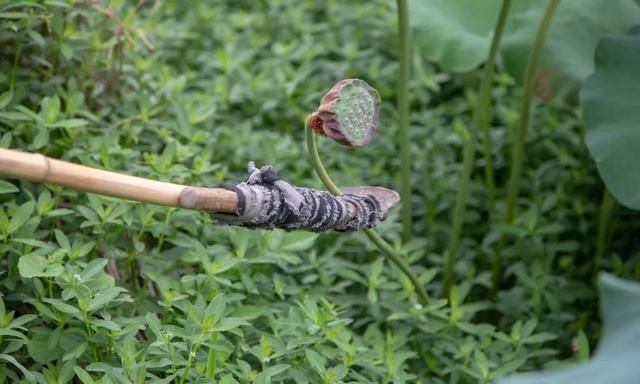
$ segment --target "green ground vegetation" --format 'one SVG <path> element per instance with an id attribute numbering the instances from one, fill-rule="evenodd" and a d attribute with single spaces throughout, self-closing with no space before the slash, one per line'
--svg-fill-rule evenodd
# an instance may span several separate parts
<path id="1" fill-rule="evenodd" d="M 565 365 L 585 358 L 585 348 L 601 338 L 595 273 L 602 268 L 629 279 L 640 279 L 639 222 L 637 214 L 613 203 L 611 220 L 597 241 L 603 186 L 586 146 L 576 93 L 535 98 L 525 144 L 517 215 L 509 226 L 490 218 L 482 146 L 478 144 L 449 296 L 442 294 L 443 266 L 462 167 L 462 149 L 469 132 L 482 69 L 453 74 L 436 66 L 414 45 L 410 59 L 410 167 L 412 223 L 409 240 L 404 242 L 399 208 L 377 230 L 409 262 L 431 299 L 422 305 L 410 281 L 369 242 L 365 234 L 313 233 L 252 230 L 218 225 L 205 213 L 135 203 L 17 180 L 0 179 L 0 382 L 81 383 L 427 383 L 484 383 L 512 373 Z M 360 78 L 377 88 L 383 100 L 377 137 L 365 148 L 344 148 L 319 137 L 317 146 L 337 185 L 377 185 L 398 189 L 401 166 L 398 144 L 397 87 L 400 57 L 395 2 L 383 1 L 301 1 L 279 0 L 202 1 L 67 1 L 17 2 L 0 0 L 0 145 L 138 176 L 200 186 L 243 180 L 248 160 L 273 165 L 284 178 L 301 186 L 320 188 L 304 148 L 304 121 L 326 91 L 341 78 Z M 502 218 L 506 206 L 511 146 L 516 137 L 523 89 L 498 63 L 492 89 L 491 152 L 495 174 L 495 210 Z M 499 239 L 506 238 L 501 254 L 502 276 L 497 291 L 492 293 L 491 268 Z"/>

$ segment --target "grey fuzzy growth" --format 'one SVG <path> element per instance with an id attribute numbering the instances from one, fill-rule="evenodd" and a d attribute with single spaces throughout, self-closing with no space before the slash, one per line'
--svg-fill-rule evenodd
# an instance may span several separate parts
<path id="1" fill-rule="evenodd" d="M 383 220 L 385 214 L 378 199 L 372 195 L 364 195 L 346 194 L 339 196 L 334 196 L 328 192 L 293 186 L 278 177 L 270 165 L 258 169 L 251 161 L 248 168 L 250 175 L 246 181 L 232 186 L 224 186 L 238 193 L 240 202 L 237 216 L 227 215 L 215 215 L 220 221 L 240 225 L 270 229 L 277 228 L 288 230 L 303 230 L 317 232 L 332 230 L 347 232 L 357 231 L 373 227 Z"/>

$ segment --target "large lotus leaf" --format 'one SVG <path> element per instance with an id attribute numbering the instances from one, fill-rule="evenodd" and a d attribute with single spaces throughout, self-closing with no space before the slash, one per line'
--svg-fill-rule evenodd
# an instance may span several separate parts
<path id="1" fill-rule="evenodd" d="M 499 381 L 500 384 L 638 384 L 640 380 L 640 284 L 620 279 L 612 275 L 603 273 L 600 277 L 601 311 L 604 325 L 603 330 L 603 336 L 597 351 L 592 359 L 587 363 L 558 370 L 538 373 L 521 374 Z"/>
<path id="2" fill-rule="evenodd" d="M 595 57 L 596 65 L 595 73 L 584 83 L 581 92 L 581 103 L 583 118 L 586 128 L 586 143 L 596 163 L 601 176 L 611 193 L 625 206 L 640 210 L 640 27 L 636 29 L 627 35 L 619 35 L 604 37 L 598 46 Z"/>
<path id="3" fill-rule="evenodd" d="M 481 64 L 485 59 L 489 50 L 492 31 L 498 16 L 501 0 L 411 0 L 409 3 L 410 19 L 413 31 L 412 39 L 429 59 L 435 61 L 444 68 L 455 72 L 471 70 Z"/>
<path id="4" fill-rule="evenodd" d="M 546 39 L 541 59 L 539 75 L 541 80 L 546 81 L 552 92 L 565 84 L 575 86 L 593 71 L 593 53 L 598 40 L 607 33 L 622 33 L 632 25 L 640 23 L 640 4 L 633 0 L 561 0 L 553 18 Z M 457 72 L 470 70 L 481 64 L 487 56 L 501 1 L 491 0 L 410 0 L 409 5 L 414 42 L 423 54 L 440 65 L 446 70 Z M 500 54 L 506 70 L 518 79 L 522 77 L 547 1 L 539 0 L 513 0 L 501 46 Z"/>
<path id="5" fill-rule="evenodd" d="M 632 0 L 605 1 L 601 0 L 561 0 L 553 16 L 545 41 L 539 65 L 538 76 L 539 85 L 554 93 L 564 86 L 577 87 L 594 69 L 593 56 L 598 41 L 604 36 L 611 33 L 624 33 L 633 25 L 640 23 L 640 6 Z M 511 14 L 501 49 L 501 54 L 507 71 L 520 80 L 526 68 L 529 52 L 533 44 L 547 1 L 534 0 L 520 1 L 514 2 L 521 5 Z M 523 7 L 522 3 L 530 3 Z"/>

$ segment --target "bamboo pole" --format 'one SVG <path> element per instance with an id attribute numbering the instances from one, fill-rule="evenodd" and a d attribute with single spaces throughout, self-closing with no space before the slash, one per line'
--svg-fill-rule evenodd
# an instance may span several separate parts
<path id="1" fill-rule="evenodd" d="M 27 153 L 9 149 L 0 148 L 0 176 L 24 179 L 39 183 L 53 184 L 78 190 L 131 200 L 175 207 L 226 213 L 235 213 L 238 205 L 238 198 L 235 192 L 220 188 L 202 188 L 157 181 L 103 170 L 75 164 L 50 158 L 38 153 Z"/>

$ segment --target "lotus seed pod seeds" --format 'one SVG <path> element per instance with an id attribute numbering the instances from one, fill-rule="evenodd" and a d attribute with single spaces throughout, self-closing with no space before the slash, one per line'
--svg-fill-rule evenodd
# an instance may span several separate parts
<path id="1" fill-rule="evenodd" d="M 377 91 L 362 80 L 356 79 L 347 79 L 339 82 L 331 88 L 323 98 L 316 112 L 309 117 L 308 123 L 317 133 L 329 137 L 342 144 L 350 146 L 362 146 L 367 144 L 373 137 L 375 133 L 381 100 Z"/>

